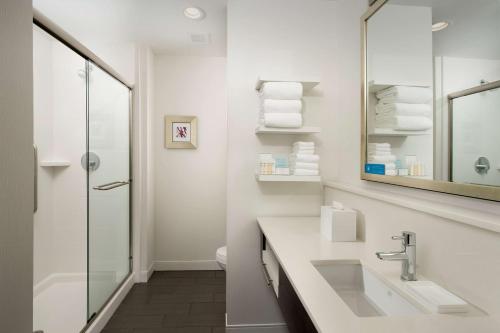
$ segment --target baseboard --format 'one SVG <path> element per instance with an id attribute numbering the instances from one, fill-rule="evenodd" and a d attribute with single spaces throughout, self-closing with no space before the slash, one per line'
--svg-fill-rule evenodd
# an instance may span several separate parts
<path id="1" fill-rule="evenodd" d="M 153 262 L 147 270 L 143 270 L 139 272 L 139 276 L 137 282 L 143 283 L 147 283 L 154 272 L 154 264 Z"/>
<path id="2" fill-rule="evenodd" d="M 85 333 L 100 333 L 106 325 L 116 310 L 130 290 L 134 284 L 134 274 L 132 273 L 113 297 L 100 313 L 99 315 L 86 330 Z"/>
<path id="3" fill-rule="evenodd" d="M 41 293 L 53 285 L 57 283 L 74 282 L 82 280 L 86 280 L 88 274 L 84 273 L 54 273 L 49 275 L 33 287 L 33 291 L 34 297 L 38 296 Z"/>
<path id="4" fill-rule="evenodd" d="M 221 270 L 220 266 L 218 265 L 216 260 L 196 260 L 192 261 L 154 261 L 154 271 L 166 271 L 187 270 Z"/>
<path id="5" fill-rule="evenodd" d="M 226 333 L 289 333 L 287 326 L 284 324 L 248 324 L 243 325 L 226 325 Z"/>
<path id="6" fill-rule="evenodd" d="M 227 319 L 227 312 L 225 315 L 226 329 L 226 333 L 289 333 L 286 323 L 277 323 L 255 324 L 228 324 Z"/>

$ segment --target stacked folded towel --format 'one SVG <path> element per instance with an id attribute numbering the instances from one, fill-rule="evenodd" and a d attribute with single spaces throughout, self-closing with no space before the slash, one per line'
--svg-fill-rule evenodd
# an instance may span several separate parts
<path id="1" fill-rule="evenodd" d="M 260 117 L 261 123 L 267 127 L 288 128 L 298 128 L 302 127 L 302 103 L 303 87 L 301 83 L 297 82 L 263 82 L 260 92 L 261 102 L 261 115 Z"/>
<path id="2" fill-rule="evenodd" d="M 293 175 L 310 176 L 315 176 L 319 175 L 319 156 L 315 154 L 315 146 L 314 142 L 295 142 L 293 145 L 293 152 L 290 158 L 290 166 L 292 170 Z"/>
<path id="3" fill-rule="evenodd" d="M 432 92 L 429 88 L 405 86 L 394 86 L 377 92 L 376 96 L 379 100 L 376 108 L 375 123 L 375 127 L 382 128 L 391 128 L 396 130 L 409 131 L 419 131 L 429 129 L 433 127 L 432 116 L 432 108 L 430 104 L 432 100 Z"/>
<path id="4" fill-rule="evenodd" d="M 395 175 L 396 167 L 395 160 L 396 162 L 396 156 L 392 154 L 391 145 L 388 143 L 368 143 L 368 163 L 379 164 L 385 164 L 385 175 Z"/>

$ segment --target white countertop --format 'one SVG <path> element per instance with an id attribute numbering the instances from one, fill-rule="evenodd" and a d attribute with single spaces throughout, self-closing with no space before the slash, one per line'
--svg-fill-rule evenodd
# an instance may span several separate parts
<path id="1" fill-rule="evenodd" d="M 364 242 L 333 243 L 320 236 L 320 217 L 263 217 L 258 219 L 258 223 L 268 242 L 314 324 L 320 333 L 407 333 L 419 332 L 432 333 L 500 333 L 500 316 L 487 315 L 479 311 L 474 311 L 465 315 L 457 315 L 425 314 L 412 316 L 374 317 L 357 317 L 348 307 L 310 262 L 317 260 L 358 260 L 383 275 L 386 280 L 396 289 L 404 288 L 403 283 L 399 278 L 400 270 L 395 270 L 396 265 L 383 265 L 385 262 L 375 266 L 368 264 L 365 259 Z"/>

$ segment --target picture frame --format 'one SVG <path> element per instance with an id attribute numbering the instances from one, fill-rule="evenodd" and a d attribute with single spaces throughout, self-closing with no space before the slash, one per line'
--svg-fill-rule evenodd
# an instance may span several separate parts
<path id="1" fill-rule="evenodd" d="M 197 149 L 197 117 L 193 116 L 165 116 L 165 148 L 170 149 Z"/>

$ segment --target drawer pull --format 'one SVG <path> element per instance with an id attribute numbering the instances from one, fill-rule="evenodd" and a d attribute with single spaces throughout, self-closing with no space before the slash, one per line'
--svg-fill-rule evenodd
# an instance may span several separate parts
<path id="1" fill-rule="evenodd" d="M 271 286 L 272 282 L 272 280 L 266 267 L 266 264 L 264 263 L 263 262 L 262 267 L 264 274 L 264 276 L 266 280 L 266 282 L 268 286 Z"/>

